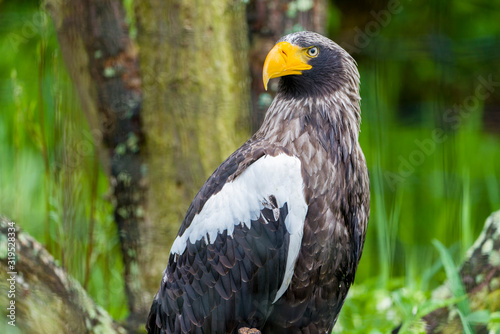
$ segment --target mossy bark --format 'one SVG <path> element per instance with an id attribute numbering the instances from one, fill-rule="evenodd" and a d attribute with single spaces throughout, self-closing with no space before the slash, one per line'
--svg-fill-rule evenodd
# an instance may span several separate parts
<path id="1" fill-rule="evenodd" d="M 249 113 L 248 47 L 244 2 L 229 0 L 191 1 L 172 1 L 154 0 L 146 2 L 136 2 L 137 40 L 140 51 L 140 60 L 144 100 L 142 116 L 146 137 L 148 179 L 147 206 L 147 262 L 141 265 L 147 282 L 148 292 L 152 294 L 157 290 L 168 260 L 170 247 L 191 201 L 205 180 L 226 157 L 249 137 L 249 130 L 246 125 Z"/>

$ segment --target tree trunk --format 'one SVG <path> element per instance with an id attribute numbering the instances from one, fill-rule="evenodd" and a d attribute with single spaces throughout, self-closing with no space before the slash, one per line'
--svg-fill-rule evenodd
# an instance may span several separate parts
<path id="1" fill-rule="evenodd" d="M 309 30 L 324 34 L 326 29 L 327 5 L 327 0 L 296 1 L 282 0 L 254 0 L 249 3 L 247 10 L 247 18 L 250 31 L 250 48 L 249 59 L 251 78 L 251 95 L 253 111 L 251 119 L 252 129 L 254 133 L 260 126 L 265 115 L 266 110 L 272 101 L 276 91 L 276 87 L 271 85 L 269 88 L 270 92 L 265 92 L 262 80 L 262 70 L 266 55 L 280 37 L 289 33 L 300 30 Z"/>
<path id="2" fill-rule="evenodd" d="M 246 125 L 249 112 L 247 55 L 248 51 L 244 2 L 229 0 L 191 1 L 173 1 L 154 0 L 146 2 L 136 2 L 136 12 L 144 102 L 142 115 L 146 138 L 148 176 L 146 244 L 148 244 L 146 260 L 140 268 L 148 267 L 142 273 L 145 277 L 150 300 L 158 288 L 168 260 L 170 247 L 192 199 L 205 180 L 226 157 L 250 136 Z"/>
<path id="3" fill-rule="evenodd" d="M 0 304 L 3 310 L 1 323 L 5 334 L 16 328 L 22 333 L 126 333 L 125 329 L 113 321 L 107 312 L 95 304 L 78 282 L 69 276 L 64 269 L 58 266 L 51 255 L 44 249 L 42 245 L 20 229 L 12 222 L 0 216 L 0 243 L 2 250 L 0 257 Z"/>
<path id="4" fill-rule="evenodd" d="M 124 262 L 124 277 L 131 322 L 133 326 L 143 323 L 148 310 L 150 299 L 144 293 L 142 273 L 139 269 L 142 258 L 140 240 L 144 209 L 144 186 L 142 150 L 143 142 L 140 115 L 142 97 L 137 52 L 129 37 L 122 3 L 118 0 L 99 1 L 95 0 L 82 0 L 68 1 L 46 0 L 46 7 L 52 16 L 65 62 L 77 90 L 101 156 L 101 160 L 109 177 L 114 199 L 114 216 L 118 228 Z"/>

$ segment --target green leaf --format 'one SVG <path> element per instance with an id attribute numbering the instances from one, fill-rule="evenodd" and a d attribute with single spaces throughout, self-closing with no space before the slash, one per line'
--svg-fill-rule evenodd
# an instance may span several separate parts
<path id="1" fill-rule="evenodd" d="M 481 310 L 472 313 L 467 316 L 466 315 L 466 319 L 469 323 L 476 324 L 486 324 L 489 322 L 490 318 L 490 312 L 487 310 Z"/>
<path id="2" fill-rule="evenodd" d="M 474 333 L 469 323 L 463 313 L 459 310 L 457 310 L 458 313 L 462 322 L 463 328 L 465 334 L 472 334 Z"/>
<path id="3" fill-rule="evenodd" d="M 458 298 L 466 296 L 466 292 L 464 288 L 460 277 L 459 272 L 449 252 L 444 245 L 435 239 L 432 243 L 437 249 L 439 253 L 448 279 L 450 284 L 450 288 L 454 296 Z M 470 314 L 470 309 L 468 300 L 469 299 L 465 298 L 457 304 L 458 309 L 462 314 L 466 316 Z"/>

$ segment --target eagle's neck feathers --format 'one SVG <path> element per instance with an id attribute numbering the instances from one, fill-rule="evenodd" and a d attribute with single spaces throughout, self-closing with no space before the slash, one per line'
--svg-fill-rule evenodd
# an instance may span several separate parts
<path id="1" fill-rule="evenodd" d="M 359 94 L 357 89 L 339 89 L 328 95 L 297 98 L 287 98 L 286 94 L 279 92 L 269 108 L 263 123 L 261 127 L 254 137 L 263 139 L 279 146 L 288 147 L 306 132 L 310 136 L 309 140 L 318 141 L 332 156 L 340 151 L 350 154 L 358 144 L 358 137 L 360 129 L 360 119 Z"/>

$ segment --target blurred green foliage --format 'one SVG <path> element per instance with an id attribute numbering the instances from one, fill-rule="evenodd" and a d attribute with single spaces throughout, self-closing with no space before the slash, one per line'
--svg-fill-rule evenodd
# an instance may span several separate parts
<path id="1" fill-rule="evenodd" d="M 113 218 L 113 207 L 105 197 L 108 190 L 108 180 L 99 168 L 92 137 L 85 116 L 80 107 L 78 97 L 67 74 L 50 17 L 40 9 L 37 1 L 25 2 L 0 2 L 0 102 L 0 214 L 7 216 L 45 245 L 64 268 L 84 285 L 97 303 L 107 309 L 117 319 L 124 318 L 127 313 L 122 274 L 122 262 L 119 242 Z M 91 221 L 95 221 L 94 230 L 90 236 Z"/>
<path id="2" fill-rule="evenodd" d="M 352 333 L 386 333 L 404 321 L 404 331 L 419 333 L 418 322 L 408 324 L 429 312 L 436 302 L 429 301 L 430 291 L 447 278 L 440 255 L 432 245 L 432 239 L 440 240 L 449 250 L 449 258 L 458 264 L 479 234 L 488 215 L 500 207 L 500 31 L 500 21 L 492 18 L 500 9 L 500 1 L 483 2 L 441 1 L 392 1 L 387 2 L 375 1 L 374 7 L 354 13 L 367 12 L 360 18 L 342 17 L 346 5 L 341 1 L 332 12 L 341 23 L 329 24 L 331 36 L 341 36 L 340 44 L 349 49 L 358 62 L 361 77 L 362 113 L 363 118 L 360 139 L 369 166 L 372 192 L 371 216 L 365 248 L 354 285 L 334 331 Z M 396 10 L 390 11 L 391 3 L 397 5 Z M 346 30 L 356 33 L 345 36 Z"/>
<path id="3" fill-rule="evenodd" d="M 329 37 L 345 36 L 345 32 L 359 31 L 366 34 L 368 41 L 353 33 L 342 41 L 354 47 L 352 52 L 360 68 L 363 122 L 360 139 L 370 170 L 372 197 L 371 216 L 365 249 L 354 284 L 334 332 L 350 333 L 387 333 L 400 323 L 406 332 L 422 333 L 421 316 L 443 304 L 429 299 L 430 291 L 446 279 L 442 258 L 431 241 L 438 239 L 451 262 L 459 263 L 478 235 L 489 212 L 500 209 L 500 123 L 490 122 L 495 111 L 500 109 L 500 23 L 498 16 L 500 1 L 465 1 L 454 0 L 429 2 L 413 0 L 399 2 L 399 10 L 376 29 L 377 16 L 359 8 L 366 15 L 358 20 L 345 18 L 345 2 L 329 3 Z M 112 206 L 107 199 L 108 181 L 99 167 L 91 133 L 65 69 L 50 18 L 40 10 L 38 2 L 11 2 L 0 2 L 0 213 L 9 217 L 44 244 L 65 268 L 84 285 L 96 301 L 118 319 L 123 319 L 127 313 L 123 288 L 121 254 L 112 214 Z M 498 311 L 485 314 L 465 314 L 463 319 L 479 319 L 495 330 L 500 327 Z M 387 3 L 376 2 L 375 14 L 387 9 Z M 95 224 L 94 233 L 89 233 L 92 220 Z M 459 299 L 447 303 L 460 304 Z"/>

